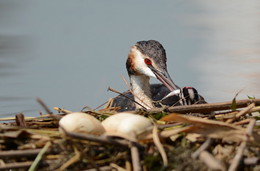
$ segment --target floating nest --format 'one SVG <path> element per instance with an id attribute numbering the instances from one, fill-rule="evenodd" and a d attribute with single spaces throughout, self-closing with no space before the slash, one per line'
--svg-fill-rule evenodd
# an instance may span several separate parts
<path id="1" fill-rule="evenodd" d="M 156 170 L 227 170 L 231 171 L 238 170 L 260 170 L 260 122 L 259 124 L 260 99 L 251 99 L 247 100 L 234 100 L 230 102 L 171 107 L 162 109 L 158 108 L 146 111 L 140 110 L 134 112 L 151 119 L 154 124 L 153 128 L 140 135 L 136 135 L 135 139 L 127 137 L 129 135 L 121 136 L 105 135 L 97 136 L 72 132 L 59 133 L 59 120 L 65 115 L 72 112 L 59 108 L 55 108 L 57 114 L 51 113 L 43 103 L 41 104 L 46 108 L 47 114 L 32 118 L 26 117 L 22 114 L 16 115 L 16 118 L 2 118 L 0 125 L 0 170 L 83 170 L 92 171 L 99 170 L 103 171 L 112 170 Z M 116 108 L 107 108 L 96 111 L 89 110 L 84 112 L 95 117 L 101 121 L 110 116 L 116 113 Z"/>

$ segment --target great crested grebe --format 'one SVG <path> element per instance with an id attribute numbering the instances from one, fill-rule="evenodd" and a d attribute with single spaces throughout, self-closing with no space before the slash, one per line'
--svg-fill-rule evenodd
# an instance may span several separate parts
<path id="1" fill-rule="evenodd" d="M 158 107 L 159 103 L 165 105 L 169 106 L 178 105 L 188 105 L 202 103 L 206 103 L 203 97 L 199 95 L 196 89 L 192 87 L 187 87 L 181 88 L 174 83 L 168 73 L 166 63 L 167 61 L 165 49 L 163 47 L 158 41 L 154 40 L 150 40 L 146 41 L 140 41 L 131 47 L 126 63 L 126 66 L 130 80 L 131 87 L 131 91 L 126 92 L 122 93 L 126 96 L 120 95 L 114 98 L 111 106 L 116 107 L 120 107 L 120 112 L 123 111 L 132 110 L 141 108 L 150 109 L 156 106 Z M 150 85 L 150 77 L 156 78 L 163 83 L 161 84 L 154 84 Z M 134 99 L 134 102 L 129 99 Z M 125 96 L 130 97 L 126 98 Z"/>

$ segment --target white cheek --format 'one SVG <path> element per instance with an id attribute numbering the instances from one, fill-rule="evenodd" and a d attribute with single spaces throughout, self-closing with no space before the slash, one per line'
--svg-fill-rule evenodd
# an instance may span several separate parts
<path id="1" fill-rule="evenodd" d="M 152 77 L 156 78 L 155 74 L 151 71 L 151 69 L 146 66 L 146 68 L 142 69 L 142 73 L 150 77 Z"/>
<path id="2" fill-rule="evenodd" d="M 148 76 L 151 77 L 152 77 L 156 78 L 155 74 L 151 71 L 151 69 L 147 67 L 147 66 L 144 62 L 144 58 L 140 52 L 138 51 L 134 52 L 136 53 L 135 57 L 136 56 L 135 62 L 136 68 L 138 72 Z"/>

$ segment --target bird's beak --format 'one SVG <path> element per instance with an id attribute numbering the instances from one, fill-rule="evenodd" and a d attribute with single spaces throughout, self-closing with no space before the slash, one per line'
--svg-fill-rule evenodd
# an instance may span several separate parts
<path id="1" fill-rule="evenodd" d="M 150 65 L 149 67 L 155 75 L 159 81 L 160 80 L 171 92 L 177 89 L 179 89 L 181 88 L 177 86 L 172 80 L 168 72 L 166 71 L 160 71 L 156 69 L 152 66 Z"/>

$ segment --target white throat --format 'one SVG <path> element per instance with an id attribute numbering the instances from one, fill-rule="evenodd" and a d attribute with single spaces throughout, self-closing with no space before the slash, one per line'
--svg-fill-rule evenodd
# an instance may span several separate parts
<path id="1" fill-rule="evenodd" d="M 141 75 L 135 76 L 137 75 L 131 75 L 130 78 L 132 89 L 134 96 L 135 101 L 141 104 L 142 106 L 141 106 L 136 103 L 136 108 L 142 108 L 142 107 L 143 105 L 146 109 L 150 109 L 154 107 L 153 106 L 151 98 L 152 97 L 150 87 L 149 79 L 151 79 L 147 76 Z"/>

